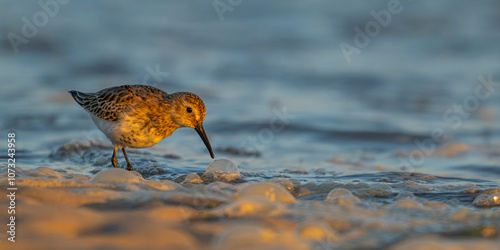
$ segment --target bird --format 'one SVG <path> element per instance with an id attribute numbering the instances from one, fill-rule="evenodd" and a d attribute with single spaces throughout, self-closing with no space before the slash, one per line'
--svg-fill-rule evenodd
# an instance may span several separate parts
<path id="1" fill-rule="evenodd" d="M 127 164 L 127 170 L 132 171 L 133 167 L 124 148 L 144 148 L 151 147 L 172 134 L 176 129 L 184 127 L 194 128 L 201 138 L 213 159 L 214 155 L 203 125 L 206 109 L 201 97 L 189 92 L 178 92 L 169 94 L 157 88 L 146 85 L 123 85 L 103 89 L 94 93 L 86 93 L 73 90 L 69 91 L 75 101 L 87 111 L 95 124 L 114 145 L 114 149 L 111 161 L 113 167 L 117 167 L 116 151 L 121 148 Z"/>

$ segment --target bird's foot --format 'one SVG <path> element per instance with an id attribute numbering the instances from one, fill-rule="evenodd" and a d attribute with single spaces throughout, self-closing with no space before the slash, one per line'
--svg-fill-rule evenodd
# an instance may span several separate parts
<path id="1" fill-rule="evenodd" d="M 127 170 L 132 171 L 133 169 L 131 164 L 127 164 Z"/>
<path id="2" fill-rule="evenodd" d="M 114 159 L 112 159 L 111 162 L 113 167 L 116 168 L 117 168 L 117 162 L 116 158 Z"/>

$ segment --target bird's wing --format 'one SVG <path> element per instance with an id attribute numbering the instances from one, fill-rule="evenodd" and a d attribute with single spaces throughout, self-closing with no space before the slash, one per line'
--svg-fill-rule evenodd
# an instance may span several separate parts
<path id="1" fill-rule="evenodd" d="M 118 120 L 121 114 L 125 112 L 128 107 L 132 106 L 145 101 L 150 97 L 155 97 L 166 93 L 156 88 L 143 85 L 124 85 L 105 89 L 104 89 L 96 93 L 85 93 L 73 90 L 69 91 L 76 102 L 84 108 L 88 112 L 102 119 L 113 121 Z"/>

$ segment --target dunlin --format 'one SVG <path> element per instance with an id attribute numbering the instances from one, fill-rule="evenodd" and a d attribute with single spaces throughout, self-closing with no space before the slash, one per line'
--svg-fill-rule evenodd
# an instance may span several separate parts
<path id="1" fill-rule="evenodd" d="M 168 94 L 154 87 L 143 85 L 125 85 L 103 89 L 95 93 L 84 93 L 73 90 L 69 91 L 76 102 L 88 112 L 96 125 L 114 145 L 113 155 L 111 161 L 113 166 L 117 167 L 116 151 L 121 148 L 127 163 L 127 169 L 132 171 L 132 167 L 124 148 L 141 148 L 150 147 L 172 134 L 177 129 L 183 127 L 194 128 L 201 137 L 209 152 L 211 157 L 215 158 L 212 149 L 203 127 L 203 123 L 206 111 L 204 103 L 197 95 L 187 92 L 180 92 Z"/>

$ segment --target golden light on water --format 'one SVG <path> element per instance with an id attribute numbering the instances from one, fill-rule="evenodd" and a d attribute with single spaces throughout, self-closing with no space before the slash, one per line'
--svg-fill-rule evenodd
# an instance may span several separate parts
<path id="1" fill-rule="evenodd" d="M 497 202 L 498 200 L 498 196 L 494 196 L 493 198 L 494 202 Z"/>

